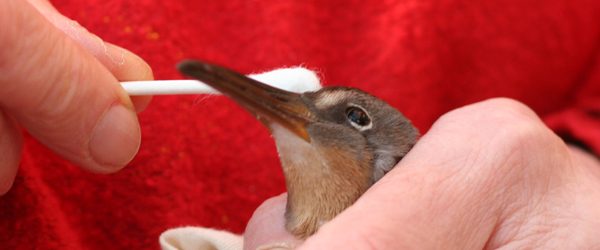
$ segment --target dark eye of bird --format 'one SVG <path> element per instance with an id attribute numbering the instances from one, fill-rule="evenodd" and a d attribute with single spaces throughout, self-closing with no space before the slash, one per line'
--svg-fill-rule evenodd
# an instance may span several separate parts
<path id="1" fill-rule="evenodd" d="M 368 116 L 367 112 L 362 109 L 358 107 L 348 107 L 346 110 L 346 114 L 349 121 L 355 125 L 362 127 L 369 125 L 371 121 L 369 116 Z"/>

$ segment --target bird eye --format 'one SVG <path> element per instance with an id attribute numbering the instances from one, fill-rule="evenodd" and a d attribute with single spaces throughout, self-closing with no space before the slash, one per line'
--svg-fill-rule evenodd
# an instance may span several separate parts
<path id="1" fill-rule="evenodd" d="M 354 126 L 360 129 L 365 129 L 370 128 L 371 122 L 371 120 L 367 112 L 362 109 L 358 107 L 352 106 L 353 107 L 348 107 L 346 110 L 346 114 L 348 119 L 351 123 Z"/>

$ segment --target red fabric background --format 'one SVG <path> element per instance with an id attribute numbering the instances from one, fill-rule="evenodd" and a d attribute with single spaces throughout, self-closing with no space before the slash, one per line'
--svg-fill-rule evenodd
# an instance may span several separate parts
<path id="1" fill-rule="evenodd" d="M 359 87 L 387 101 L 402 111 L 424 134 L 440 115 L 452 109 L 492 97 L 503 96 L 517 99 L 532 107 L 559 134 L 584 143 L 596 153 L 600 152 L 600 2 L 596 0 L 506 0 L 486 1 L 450 0 L 390 1 L 218 0 L 196 1 L 172 0 L 65 0 L 52 2 L 58 9 L 107 41 L 128 49 L 144 58 L 153 68 L 156 79 L 177 79 L 182 77 L 173 68 L 184 57 L 215 62 L 244 73 L 255 73 L 286 66 L 302 65 L 319 72 L 325 85 L 342 85 Z M 99 175 L 88 173 L 66 162 L 29 136 L 16 182 L 8 194 L 0 198 L 0 244 L 6 249 L 124 249 L 158 249 L 158 234 L 170 228 L 187 225 L 210 227 L 241 233 L 255 208 L 264 200 L 286 191 L 274 144 L 265 128 L 225 97 L 191 96 L 158 96 L 140 117 L 143 139 L 139 154 L 124 170 L 112 175 Z"/>

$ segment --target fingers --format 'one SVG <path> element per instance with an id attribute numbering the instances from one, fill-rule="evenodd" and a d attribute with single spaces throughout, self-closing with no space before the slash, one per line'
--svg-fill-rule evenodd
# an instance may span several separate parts
<path id="1" fill-rule="evenodd" d="M 136 55 L 121 47 L 109 43 L 103 42 L 104 50 L 94 54 L 99 61 L 120 81 L 131 81 L 154 80 L 154 79 L 151 69 L 148 64 Z M 137 114 L 141 113 L 148 105 L 153 97 L 151 96 L 132 96 L 130 97 Z M 86 31 L 85 31 L 88 35 L 96 36 Z M 102 42 L 99 38 L 98 40 Z"/>
<path id="2" fill-rule="evenodd" d="M 516 249 L 567 249 L 586 249 L 600 244 L 596 233 L 600 228 L 600 218 L 597 211 L 600 195 L 598 160 L 575 150 L 571 150 L 554 134 L 550 131 L 530 109 L 514 100 L 494 99 L 464 107 L 444 115 L 414 147 L 398 166 L 372 187 L 353 205 L 321 228 L 296 249 L 498 249 L 506 246 Z M 279 197 L 261 206 L 254 214 L 245 234 L 246 249 L 265 244 L 291 242 L 283 227 L 284 197 Z"/>
<path id="3" fill-rule="evenodd" d="M 560 182 L 552 172 L 566 169 L 546 167 L 548 162 L 541 162 L 546 169 L 541 170 L 533 165 L 536 160 L 545 161 L 546 157 L 535 158 L 543 153 L 552 152 L 549 161 L 559 161 L 564 154 L 558 149 L 565 146 L 539 120 L 534 113 L 521 104 L 506 99 L 496 99 L 465 107 L 450 113 L 441 118 L 402 161 L 399 165 L 364 194 L 356 203 L 330 222 L 323 225 L 316 234 L 307 240 L 299 249 L 484 249 L 487 244 L 499 244 L 501 237 L 510 238 L 511 230 L 503 231 L 501 226 L 511 218 L 519 217 L 527 218 L 530 206 L 537 204 L 554 182 Z M 492 234 L 501 236 L 491 240 Z M 532 153 L 535 159 L 526 159 Z M 519 224 L 517 219 L 512 224 Z"/>
<path id="4" fill-rule="evenodd" d="M 0 162 L 2 166 L 0 168 L 0 195 L 4 195 L 11 187 L 17 172 L 19 162 L 21 157 L 23 146 L 23 138 L 20 127 L 14 118 L 6 113 L 0 111 Z"/>
<path id="5" fill-rule="evenodd" d="M 33 135 L 41 142 L 66 159 L 90 171 L 106 173 L 116 171 L 129 162 L 138 150 L 140 139 L 140 131 L 133 104 L 111 72 L 85 49 L 51 24 L 33 7 L 27 2 L 16 0 L 6 0 L 0 10 L 0 23 L 4 28 L 0 36 L 0 87 L 0 107 L 12 115 Z M 119 72 L 124 78 L 133 77 L 150 77 L 147 71 L 130 65 L 124 51 L 120 67 L 113 67 L 112 71 Z M 124 72 L 141 70 L 147 73 L 126 73 Z"/>
<path id="6" fill-rule="evenodd" d="M 78 23 L 62 15 L 46 0 L 30 0 L 28 1 L 54 25 L 90 52 L 103 65 L 113 74 L 116 79 L 120 81 L 147 80 L 154 80 L 150 66 L 146 62 L 136 55 L 125 49 L 110 43 L 105 42 L 97 36 L 89 32 Z M 147 106 L 151 100 L 151 96 L 136 96 L 131 98 L 137 113 L 142 112 Z"/>
<path id="7" fill-rule="evenodd" d="M 285 250 L 286 246 L 290 249 L 302 242 L 297 239 L 285 229 L 284 225 L 285 223 L 284 216 L 287 198 L 287 193 L 282 194 L 266 201 L 255 211 L 246 228 L 246 232 L 244 235 L 244 250 L 252 250 L 266 246 L 273 246 L 274 250 L 276 245 Z"/>

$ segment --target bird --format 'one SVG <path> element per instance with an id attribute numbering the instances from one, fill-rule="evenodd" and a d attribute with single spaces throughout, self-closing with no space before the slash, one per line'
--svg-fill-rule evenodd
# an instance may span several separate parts
<path id="1" fill-rule="evenodd" d="M 316 91 L 296 93 L 278 89 L 252 79 L 242 74 L 218 65 L 194 60 L 184 60 L 177 65 L 177 69 L 184 75 L 201 81 L 227 96 L 249 112 L 269 130 L 275 141 L 283 171 L 288 195 L 285 214 L 285 229 L 298 238 L 303 240 L 315 233 L 321 225 L 329 221 L 355 202 L 366 190 L 385 175 L 405 156 L 418 140 L 419 132 L 404 115 L 384 101 L 360 89 L 342 86 L 324 87 Z"/>

